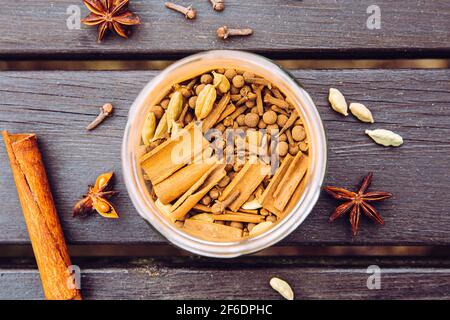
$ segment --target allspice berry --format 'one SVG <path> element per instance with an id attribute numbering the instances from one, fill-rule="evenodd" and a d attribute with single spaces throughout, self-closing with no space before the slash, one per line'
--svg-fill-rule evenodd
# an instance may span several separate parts
<path id="1" fill-rule="evenodd" d="M 242 114 L 240 115 L 236 118 L 236 122 L 237 122 L 239 126 L 243 126 L 245 123 L 245 116 L 246 115 Z"/>
<path id="2" fill-rule="evenodd" d="M 180 88 L 179 90 L 183 97 L 188 98 L 192 96 L 192 91 L 189 89 L 185 87 Z"/>
<path id="3" fill-rule="evenodd" d="M 241 75 L 235 75 L 237 76 L 233 77 L 232 82 L 233 86 L 235 86 L 237 88 L 241 88 L 245 85 L 245 81 L 243 76 Z"/>
<path id="4" fill-rule="evenodd" d="M 269 126 L 268 124 L 266 128 L 267 132 L 267 133 L 272 134 L 276 134 L 274 133 L 279 132 L 279 128 L 277 124 L 270 124 Z"/>
<path id="5" fill-rule="evenodd" d="M 245 125 L 251 128 L 254 128 L 258 126 L 259 119 L 259 115 L 255 113 L 247 113 L 245 116 Z"/>
<path id="6" fill-rule="evenodd" d="M 224 74 L 227 79 L 231 81 L 237 74 L 235 70 L 233 69 L 227 69 Z"/>
<path id="7" fill-rule="evenodd" d="M 211 204 L 212 200 L 210 196 L 208 195 L 206 195 L 202 198 L 201 203 L 204 205 L 209 206 L 207 205 Z"/>
<path id="8" fill-rule="evenodd" d="M 290 145 L 289 148 L 289 153 L 293 156 L 295 156 L 299 151 L 299 146 L 296 144 L 292 145 Z"/>
<path id="9" fill-rule="evenodd" d="M 205 84 L 200 84 L 195 88 L 195 92 L 197 96 L 199 95 L 201 91 L 205 88 Z"/>
<path id="10" fill-rule="evenodd" d="M 279 156 L 283 157 L 286 156 L 289 150 L 289 148 L 288 143 L 284 141 L 280 141 L 278 144 L 277 148 Z"/>
<path id="11" fill-rule="evenodd" d="M 161 106 L 157 105 L 152 107 L 151 107 L 150 111 L 154 113 L 156 118 L 157 119 L 159 120 L 163 115 L 164 114 L 164 110 Z"/>
<path id="12" fill-rule="evenodd" d="M 277 115 L 274 111 L 270 110 L 271 111 L 266 111 L 263 115 L 263 120 L 266 124 L 271 125 L 276 123 L 277 121 Z"/>
<path id="13" fill-rule="evenodd" d="M 212 75 L 208 74 L 203 74 L 200 79 L 200 82 L 203 84 L 211 84 L 213 83 L 213 79 Z"/>
<path id="14" fill-rule="evenodd" d="M 252 73 L 247 71 L 243 73 L 243 76 L 245 80 L 255 78 L 255 75 Z"/>
<path id="15" fill-rule="evenodd" d="M 213 199 L 217 199 L 220 195 L 220 193 L 218 189 L 217 188 L 213 188 L 209 193 L 209 196 Z"/>
<path id="16" fill-rule="evenodd" d="M 291 133 L 292 133 L 292 138 L 296 141 L 302 141 L 306 138 L 306 134 L 305 129 L 301 126 L 294 126 Z"/>
<path id="17" fill-rule="evenodd" d="M 233 85 L 232 87 L 231 85 L 230 93 L 233 95 L 238 95 L 240 92 L 240 88 L 238 88 Z"/>
<path id="18" fill-rule="evenodd" d="M 197 96 L 192 96 L 189 100 L 188 102 L 189 106 L 191 109 L 195 109 L 196 102 L 197 98 Z"/>

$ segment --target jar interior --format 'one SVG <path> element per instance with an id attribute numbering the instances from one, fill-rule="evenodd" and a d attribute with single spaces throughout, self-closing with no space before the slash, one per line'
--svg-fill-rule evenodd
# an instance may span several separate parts
<path id="1" fill-rule="evenodd" d="M 317 189 L 322 183 L 324 172 L 324 159 L 326 153 L 323 129 L 315 107 L 308 95 L 298 85 L 291 77 L 277 66 L 264 59 L 236 59 L 235 52 L 229 57 L 220 55 L 212 59 L 199 56 L 177 66 L 166 70 L 154 81 L 146 87 L 136 101 L 129 115 L 128 134 L 124 143 L 124 150 L 128 159 L 131 159 L 131 172 L 135 190 L 138 194 L 139 202 L 138 211 L 160 232 L 175 244 L 186 248 L 183 244 L 183 240 L 196 242 L 199 246 L 206 245 L 227 246 L 232 247 L 237 245 L 241 247 L 239 254 L 255 251 L 255 247 L 250 243 L 274 234 L 274 239 L 265 241 L 266 245 L 275 242 L 277 238 L 281 238 L 294 229 L 286 224 L 296 226 L 304 219 L 311 209 L 317 198 Z M 222 241 L 215 239 L 203 239 L 177 227 L 156 206 L 149 191 L 148 184 L 139 165 L 139 160 L 145 151 L 141 146 L 141 137 L 140 133 L 143 127 L 145 115 L 153 105 L 158 104 L 167 94 L 174 85 L 188 80 L 199 75 L 219 68 L 234 69 L 251 72 L 258 76 L 268 80 L 282 92 L 296 109 L 302 120 L 306 133 L 309 145 L 308 156 L 308 169 L 302 181 L 288 205 L 287 214 L 268 230 L 255 236 L 245 237 L 236 241 Z M 199 252 L 194 243 L 189 251 Z M 317 131 L 323 134 L 316 135 Z"/>

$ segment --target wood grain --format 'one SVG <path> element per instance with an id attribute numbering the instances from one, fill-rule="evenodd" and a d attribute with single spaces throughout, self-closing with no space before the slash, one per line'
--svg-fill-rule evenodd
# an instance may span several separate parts
<path id="1" fill-rule="evenodd" d="M 297 299 L 414 299 L 450 299 L 450 269 L 444 265 L 438 266 L 389 266 L 378 260 L 369 261 L 358 265 L 307 265 L 299 261 L 275 260 L 276 263 L 252 259 L 247 264 L 240 261 L 227 262 L 221 267 L 212 261 L 200 265 L 194 261 L 185 259 L 177 264 L 146 259 L 134 262 L 120 263 L 95 263 L 81 264 L 81 291 L 85 299 L 212 299 L 219 300 L 242 299 L 282 299 L 282 297 L 269 286 L 270 279 L 275 276 L 282 278 L 290 284 Z M 0 299 L 42 299 L 38 272 L 31 266 L 24 267 L 0 267 Z M 372 265 L 380 266 L 381 288 L 377 290 L 368 290 L 366 281 L 373 273 L 367 273 L 368 267 Z"/>
<path id="2" fill-rule="evenodd" d="M 351 188 L 357 187 L 361 177 L 370 170 L 375 172 L 372 190 L 380 189 L 394 193 L 394 198 L 376 205 L 387 224 L 383 227 L 377 226 L 362 217 L 359 236 L 352 238 L 348 218 L 343 218 L 330 225 L 327 219 L 336 203 L 324 194 L 306 221 L 292 234 L 283 241 L 283 245 L 450 245 L 450 204 L 445 198 L 450 192 L 448 174 L 450 167 L 450 70 L 444 70 L 305 70 L 292 72 L 309 92 L 316 103 L 325 125 L 329 143 L 328 171 L 325 184 L 337 184 Z M 123 131 L 129 107 L 141 89 L 157 72 L 151 71 L 107 72 L 4 72 L 0 73 L 0 128 L 15 132 L 33 131 L 37 133 L 64 232 L 69 244 L 108 243 L 128 243 L 159 244 L 167 242 L 140 218 L 128 198 L 121 175 L 120 150 Z M 94 215 L 84 219 L 71 217 L 71 208 L 98 174 L 108 170 L 115 170 L 117 174 L 117 188 L 121 193 L 115 202 L 122 218 L 113 221 Z M 0 243 L 25 244 L 29 241 L 6 156 L 5 148 L 0 147 Z M 326 97 L 329 86 L 340 88 L 349 101 L 363 102 L 371 109 L 377 122 L 373 125 L 361 123 L 351 116 L 345 118 L 330 109 Z M 374 144 L 364 133 L 365 129 L 379 127 L 394 130 L 403 136 L 405 143 L 401 148 L 387 148 Z M 115 107 L 115 114 L 93 132 L 87 132 L 83 129 L 96 115 L 104 102 L 112 102 Z"/>
<path id="3" fill-rule="evenodd" d="M 2 34 L 0 41 L 0 58 L 17 59 L 50 58 L 126 58 L 165 59 L 211 49 L 237 49 L 264 53 L 273 57 L 333 57 L 337 58 L 360 57 L 449 57 L 450 50 L 450 2 L 441 0 L 435 1 L 419 1 L 413 0 L 397 1 L 381 0 L 375 1 L 381 11 L 381 30 L 367 29 L 366 22 L 370 15 L 366 11 L 373 1 L 347 0 L 343 1 L 327 0 L 275 0 L 271 1 L 255 0 L 242 1 L 236 0 L 227 0 L 225 11 L 218 13 L 213 11 L 208 1 L 192 1 L 199 14 L 195 21 L 187 21 L 182 15 L 164 8 L 163 1 L 133 0 L 131 7 L 141 18 L 142 24 L 136 28 L 130 40 L 109 36 L 99 45 L 96 40 L 96 28 L 84 27 L 71 30 L 66 26 L 71 14 L 66 13 L 70 6 L 76 5 L 83 18 L 88 10 L 78 1 L 67 0 L 51 1 L 17 0 L 14 6 L 3 6 L 0 15 Z M 215 30 L 222 25 L 233 27 L 250 27 L 254 29 L 254 35 L 248 38 L 223 41 L 216 38 Z"/>

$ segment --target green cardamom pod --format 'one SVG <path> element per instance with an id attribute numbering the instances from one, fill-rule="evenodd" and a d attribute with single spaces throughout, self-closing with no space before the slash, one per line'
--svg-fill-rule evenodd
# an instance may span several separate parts
<path id="1" fill-rule="evenodd" d="M 197 118 L 197 120 L 201 120 L 207 117 L 209 113 L 210 113 L 212 109 L 217 96 L 217 94 L 216 90 L 214 86 L 210 84 L 209 84 L 204 87 L 204 88 L 199 94 L 196 101 L 195 110 L 195 114 Z"/>
<path id="2" fill-rule="evenodd" d="M 182 94 L 178 91 L 176 91 L 173 93 L 166 111 L 167 115 L 167 122 L 168 132 L 170 133 L 172 126 L 173 122 L 178 120 L 182 111 L 183 98 Z"/>
<path id="3" fill-rule="evenodd" d="M 151 140 L 154 136 L 156 127 L 156 117 L 154 113 L 154 112 L 149 111 L 146 118 L 144 124 L 142 131 L 142 138 L 144 145 L 148 146 L 150 144 Z"/>
<path id="4" fill-rule="evenodd" d="M 222 74 L 214 72 L 212 72 L 214 77 L 213 82 L 214 87 L 215 87 L 222 93 L 227 93 L 230 89 L 230 83 L 228 79 Z"/>

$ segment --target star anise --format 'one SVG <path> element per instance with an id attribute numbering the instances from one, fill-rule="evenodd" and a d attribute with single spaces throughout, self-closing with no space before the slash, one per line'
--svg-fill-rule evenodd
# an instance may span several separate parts
<path id="1" fill-rule="evenodd" d="M 140 20 L 139 17 L 129 10 L 128 7 L 129 0 L 82 0 L 91 13 L 88 16 L 81 20 L 84 24 L 91 26 L 98 25 L 98 40 L 100 43 L 105 34 L 106 30 L 114 30 L 120 37 L 128 38 L 130 31 L 130 26 L 140 24 Z"/>
<path id="2" fill-rule="evenodd" d="M 115 191 L 110 190 L 113 176 L 113 172 L 110 172 L 99 175 L 97 179 L 94 186 L 89 186 L 88 193 L 74 206 L 73 211 L 73 216 L 84 215 L 96 211 L 102 216 L 108 218 L 117 218 L 119 217 L 116 211 L 111 203 L 106 200 L 119 193 Z"/>
<path id="3" fill-rule="evenodd" d="M 393 197 L 391 193 L 380 191 L 366 192 L 371 183 L 374 173 L 370 172 L 364 177 L 359 190 L 357 193 L 339 187 L 329 186 L 322 188 L 335 199 L 347 201 L 346 202 L 338 206 L 333 212 L 329 219 L 331 222 L 342 216 L 344 214 L 350 211 L 350 215 L 349 219 L 352 227 L 352 232 L 354 236 L 357 234 L 360 215 L 361 211 L 372 220 L 381 225 L 384 225 L 384 221 L 373 206 L 367 202 L 371 202 L 384 200 Z"/>

